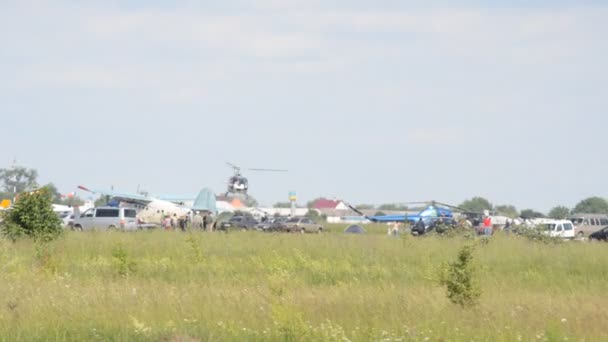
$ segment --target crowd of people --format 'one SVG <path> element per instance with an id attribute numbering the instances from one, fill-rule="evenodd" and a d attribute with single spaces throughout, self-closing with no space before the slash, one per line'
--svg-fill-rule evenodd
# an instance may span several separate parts
<path id="1" fill-rule="evenodd" d="M 192 217 L 187 215 L 179 217 L 175 213 L 173 216 L 165 215 L 163 219 L 161 224 L 164 229 L 168 231 L 181 229 L 179 230 L 185 231 L 189 228 L 206 231 L 212 231 L 212 227 L 213 219 L 209 213 L 203 213 L 196 211 Z"/>

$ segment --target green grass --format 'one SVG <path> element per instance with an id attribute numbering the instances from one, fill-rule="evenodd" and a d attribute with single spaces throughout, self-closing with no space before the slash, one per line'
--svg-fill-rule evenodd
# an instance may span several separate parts
<path id="1" fill-rule="evenodd" d="M 533 243 L 523 239 L 497 235 L 486 245 L 480 244 L 475 251 L 476 279 L 483 292 L 478 307 L 464 309 L 449 302 L 442 287 L 438 286 L 438 274 L 444 263 L 454 260 L 460 248 L 471 241 L 433 237 L 388 237 L 385 226 L 370 227 L 370 234 L 359 236 L 340 234 L 344 226 L 329 226 L 331 234 L 267 234 L 255 232 L 215 233 L 184 233 L 159 231 L 130 233 L 70 233 L 46 247 L 41 247 L 28 240 L 12 243 L 0 239 L 0 340 L 12 341 L 19 340 L 155 340 L 170 341 L 221 340 L 415 340 L 551 340 L 606 340 L 608 316 L 608 244 L 571 242 L 557 245 Z"/>

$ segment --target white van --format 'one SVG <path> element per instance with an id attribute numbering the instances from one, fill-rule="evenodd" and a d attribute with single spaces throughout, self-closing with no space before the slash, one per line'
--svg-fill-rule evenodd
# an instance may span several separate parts
<path id="1" fill-rule="evenodd" d="M 82 213 L 78 218 L 74 218 L 73 226 L 75 230 L 82 230 L 99 229 L 103 230 L 108 229 L 137 230 L 138 228 L 138 224 L 136 215 L 137 213 L 135 209 L 129 208 L 105 207 L 100 207 L 98 208 L 91 208 Z"/>
<path id="2" fill-rule="evenodd" d="M 546 221 L 538 225 L 539 229 L 544 233 L 552 237 L 557 237 L 567 239 L 574 239 L 576 235 L 575 236 L 575 231 L 574 226 L 572 222 L 568 220 L 546 220 Z"/>

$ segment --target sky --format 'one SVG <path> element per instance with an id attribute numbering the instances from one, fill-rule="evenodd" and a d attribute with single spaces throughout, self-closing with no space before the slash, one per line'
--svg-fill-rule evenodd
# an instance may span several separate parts
<path id="1" fill-rule="evenodd" d="M 134 192 L 138 186 L 154 194 L 195 194 L 205 186 L 222 193 L 232 172 L 226 161 L 248 168 L 288 168 L 288 173 L 243 172 L 250 182 L 250 194 L 266 205 L 287 200 L 289 191 L 296 191 L 301 203 L 320 196 L 335 197 L 354 203 L 383 203 L 434 200 L 457 204 L 472 196 L 486 196 L 492 203 L 547 210 L 556 205 L 572 206 L 587 196 L 608 197 L 608 165 L 605 133 L 608 126 L 608 4 L 603 1 L 396 1 L 245 0 L 231 1 L 0 1 L 0 138 L 0 167 L 9 167 L 15 157 L 21 165 L 38 169 L 40 183 L 54 182 L 62 192 L 74 191 L 78 185 Z"/>

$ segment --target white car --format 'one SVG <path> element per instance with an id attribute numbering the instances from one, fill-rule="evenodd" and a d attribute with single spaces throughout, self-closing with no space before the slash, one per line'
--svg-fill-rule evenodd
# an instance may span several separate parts
<path id="1" fill-rule="evenodd" d="M 565 239 L 574 239 L 576 235 L 573 223 L 568 220 L 547 220 L 538 226 L 541 231 L 546 234 L 552 237 L 557 237 Z"/>
<path id="2" fill-rule="evenodd" d="M 138 224 L 136 214 L 136 210 L 131 208 L 103 207 L 99 207 L 97 208 L 91 208 L 87 210 L 81 215 L 74 219 L 73 228 L 76 230 L 84 230 L 99 229 L 103 230 L 107 229 L 138 230 Z"/>

